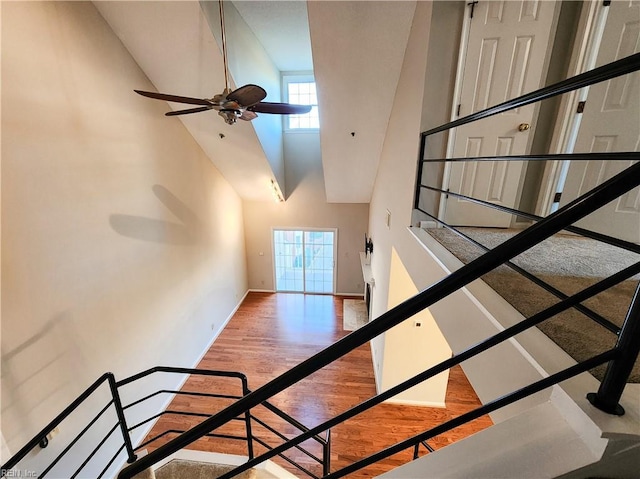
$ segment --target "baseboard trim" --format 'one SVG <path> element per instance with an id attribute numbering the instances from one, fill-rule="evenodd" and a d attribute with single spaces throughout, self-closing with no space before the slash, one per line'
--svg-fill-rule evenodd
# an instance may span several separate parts
<path id="1" fill-rule="evenodd" d="M 364 298 L 364 294 L 362 293 L 353 293 L 341 292 L 337 292 L 332 294 L 335 296 L 356 297 Z M 247 293 L 251 292 L 262 293 L 272 293 L 274 294 L 278 292 L 274 290 L 264 289 L 254 289 L 252 288 L 247 291 Z M 306 293 L 300 292 L 297 294 L 304 294 Z M 293 293 L 291 292 L 285 292 L 288 293 Z"/>
<path id="2" fill-rule="evenodd" d="M 376 394 L 381 394 L 381 385 L 378 370 L 376 366 L 376 360 L 375 362 L 376 354 L 375 347 L 372 339 L 369 343 L 372 360 L 372 366 L 374 375 L 374 379 L 376 390 Z"/>
<path id="3" fill-rule="evenodd" d="M 398 405 L 413 406 L 427 407 L 436 408 L 446 408 L 446 404 L 444 402 L 424 401 L 404 400 L 391 398 L 383 402 L 385 403 Z"/>
<path id="4" fill-rule="evenodd" d="M 338 296 L 359 297 L 364 298 L 364 294 L 362 293 L 335 292 L 337 293 L 333 293 L 334 296 Z M 264 289 L 254 289 L 252 288 L 247 291 L 247 293 L 251 292 L 262 293 L 276 293 L 278 292 L 274 290 Z M 306 293 L 300 292 L 297 294 L 304 294 Z M 285 292 L 288 293 L 293 293 L 291 292 Z"/>

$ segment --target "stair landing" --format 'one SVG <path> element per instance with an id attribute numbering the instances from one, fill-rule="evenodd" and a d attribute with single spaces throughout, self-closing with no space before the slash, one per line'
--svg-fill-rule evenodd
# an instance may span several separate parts
<path id="1" fill-rule="evenodd" d="M 184 449 L 158 463 L 154 471 L 155 479 L 214 479 L 247 461 L 249 457 L 243 456 L 199 451 Z M 234 477 L 237 479 L 297 479 L 297 477 L 271 461 L 267 461 Z"/>

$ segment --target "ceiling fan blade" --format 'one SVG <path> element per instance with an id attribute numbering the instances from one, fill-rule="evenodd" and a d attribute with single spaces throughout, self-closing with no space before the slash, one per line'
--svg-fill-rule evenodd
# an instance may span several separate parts
<path id="1" fill-rule="evenodd" d="M 211 105 L 210 100 L 180 96 L 137 90 L 133 90 L 137 93 L 141 95 L 149 98 L 182 103 L 192 104 L 199 105 Z"/>
<path id="2" fill-rule="evenodd" d="M 264 99 L 267 95 L 266 91 L 258 85 L 248 84 L 233 91 L 226 96 L 227 99 L 236 102 L 242 106 L 246 107 L 257 103 Z"/>
<path id="3" fill-rule="evenodd" d="M 239 119 L 247 121 L 250 121 L 256 118 L 257 118 L 258 115 L 255 113 L 254 112 L 245 110 L 239 118 Z"/>
<path id="4" fill-rule="evenodd" d="M 279 103 L 261 102 L 248 107 L 247 109 L 258 113 L 279 114 L 303 114 L 311 111 L 312 105 L 297 105 L 285 103 Z"/>
<path id="5" fill-rule="evenodd" d="M 203 107 L 198 107 L 196 108 L 172 111 L 165 113 L 165 116 L 174 116 L 193 113 L 196 113 L 204 111 L 210 110 L 214 107 L 210 106 L 201 106 Z"/>

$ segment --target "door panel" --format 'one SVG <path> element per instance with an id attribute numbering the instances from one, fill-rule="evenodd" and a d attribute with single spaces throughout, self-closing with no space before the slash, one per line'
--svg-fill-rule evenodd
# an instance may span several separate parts
<path id="1" fill-rule="evenodd" d="M 607 152 L 640 151 L 640 72 L 635 72 L 590 87 L 575 145 L 574 152 Z M 640 2 L 613 1 L 610 6 L 596 63 L 600 66 L 625 57 L 640 51 Z M 640 189 L 636 188 L 615 201 L 610 203 L 576 224 L 582 227 L 635 242 L 640 244 Z M 608 179 L 632 163 L 626 162 L 594 162 L 574 161 L 570 164 L 560 204 L 564 205 Z"/>
<path id="2" fill-rule="evenodd" d="M 305 269 L 305 292 L 322 293 L 333 293 L 334 251 L 334 241 L 332 232 L 312 231 L 305 231 L 304 235 L 306 256 Z"/>
<path id="3" fill-rule="evenodd" d="M 545 1 L 481 1 L 476 5 L 473 18 L 470 23 L 469 38 L 460 99 L 460 116 L 465 116 L 516 97 L 540 87 L 546 72 L 547 57 L 556 17 L 556 3 Z M 453 157 L 518 155 L 527 153 L 531 130 L 519 131 L 518 126 L 522 123 L 533 124 L 536 106 L 530 105 L 460 127 L 454 131 Z M 520 181 L 524 168 L 523 162 L 483 162 L 474 167 L 467 167 L 463 164 L 452 164 L 450 172 L 449 189 L 454 192 L 474 192 L 474 197 L 512 208 L 517 204 Z M 455 225 L 484 226 L 510 226 L 510 215 L 450 196 L 446 204 L 445 222 Z"/>
<path id="4" fill-rule="evenodd" d="M 302 231 L 289 230 L 274 230 L 274 255 L 275 277 L 275 287 L 277 291 L 304 292 L 303 260 Z"/>

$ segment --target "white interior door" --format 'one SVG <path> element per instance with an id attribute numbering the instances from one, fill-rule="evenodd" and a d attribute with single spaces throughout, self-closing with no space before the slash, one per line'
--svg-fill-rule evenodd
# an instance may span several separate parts
<path id="1" fill-rule="evenodd" d="M 590 87 L 573 152 L 620 152 L 640 150 L 640 72 L 634 72 Z M 640 51 L 640 1 L 613 1 L 610 6 L 595 66 L 600 66 L 625 57 Z M 577 223 L 581 227 L 635 242 L 640 244 L 640 189 L 636 188 Z M 566 204 L 629 166 L 630 162 L 595 162 L 571 161 L 560 204 Z"/>
<path id="2" fill-rule="evenodd" d="M 458 116 L 465 116 L 537 89 L 541 86 L 546 74 L 547 61 L 556 21 L 556 1 L 481 1 L 475 5 L 470 25 Z M 531 129 L 519 130 L 520 125 L 533 125 L 537 106 L 530 105 L 457 128 L 453 138 L 453 157 L 520 155 L 528 152 Z M 524 168 L 523 162 L 474 162 L 451 165 L 449 179 L 449 189 L 454 192 L 513 208 L 518 200 L 521 178 Z M 446 201 L 445 221 L 454 225 L 507 227 L 512 223 L 510 215 L 451 196 Z"/>

